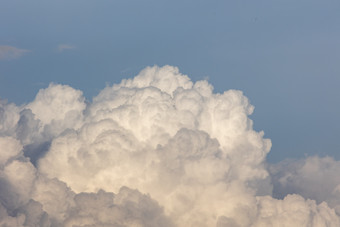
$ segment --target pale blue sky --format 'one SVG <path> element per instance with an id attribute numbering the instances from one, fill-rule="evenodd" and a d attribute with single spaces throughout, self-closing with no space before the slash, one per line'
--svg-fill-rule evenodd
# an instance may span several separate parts
<path id="1" fill-rule="evenodd" d="M 208 78 L 218 92 L 230 89 L 241 89 L 255 107 L 255 112 L 251 117 L 257 130 L 264 130 L 266 137 L 271 138 L 273 143 L 272 151 L 268 157 L 269 161 L 274 162 L 287 158 L 298 158 L 308 154 L 328 155 L 340 159 L 340 20 L 340 0 L 295 0 L 199 1 L 130 0 L 108 1 L 71 0 L 45 1 L 23 1 L 9 0 L 0 2 L 0 46 L 11 46 L 19 49 L 12 50 L 10 58 L 1 55 L 5 50 L 0 47 L 0 98 L 19 104 L 31 101 L 40 88 L 47 87 L 50 82 L 68 84 L 83 91 L 86 97 L 90 99 L 107 84 L 117 83 L 123 78 L 132 77 L 145 67 L 156 64 L 162 66 L 166 64 L 178 66 L 181 72 L 188 75 L 194 80 Z"/>

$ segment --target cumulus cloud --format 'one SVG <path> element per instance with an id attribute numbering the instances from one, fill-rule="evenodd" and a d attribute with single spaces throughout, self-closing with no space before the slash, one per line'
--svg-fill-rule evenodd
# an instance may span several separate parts
<path id="1" fill-rule="evenodd" d="M 319 203 L 325 201 L 340 214 L 340 178 L 339 174 L 340 170 L 340 162 L 335 160 L 331 157 L 324 157 L 312 156 L 314 157 L 309 157 L 299 160 L 286 160 L 270 167 L 270 171 L 272 175 L 274 187 L 273 195 L 278 198 L 281 198 L 285 196 L 289 193 L 296 193 L 302 195 L 303 197 L 315 200 Z"/>
<path id="2" fill-rule="evenodd" d="M 59 44 L 57 49 L 58 49 L 59 52 L 64 52 L 62 51 L 69 50 L 77 48 L 76 47 L 72 45 L 66 44 Z"/>
<path id="3" fill-rule="evenodd" d="M 30 50 L 22 49 L 12 46 L 0 45 L 0 60 L 9 60 L 16 59 L 21 57 L 25 54 L 29 52 L 30 52 Z"/>
<path id="4" fill-rule="evenodd" d="M 77 194 L 74 198 L 75 206 L 71 208 L 63 224 L 67 227 L 78 226 L 141 226 L 156 227 L 161 226 L 168 227 L 173 226 L 172 222 L 163 213 L 163 209 L 153 200 L 149 196 L 141 194 L 139 191 L 130 189 L 122 186 L 118 194 L 110 193 L 100 190 L 96 193 L 83 193 Z"/>
<path id="5" fill-rule="evenodd" d="M 301 179 L 312 188 L 326 175 L 336 180 L 337 162 L 332 159 L 313 161 L 309 165 L 292 163 L 291 172 L 286 172 L 280 165 L 268 167 L 266 157 L 271 147 L 271 140 L 264 138 L 264 132 L 256 132 L 249 117 L 255 109 L 241 91 L 231 90 L 214 94 L 213 87 L 206 81 L 192 82 L 189 77 L 180 73 L 178 68 L 170 66 L 146 68 L 135 77 L 105 88 L 89 103 L 85 103 L 82 92 L 66 85 L 51 84 L 45 89 L 40 90 L 33 102 L 20 107 L 0 101 L 0 220 L 12 226 L 223 226 L 340 226 L 337 210 L 340 201 L 326 193 L 331 191 L 336 194 L 339 186 L 328 180 L 329 190 L 323 194 L 317 190 L 309 193 L 307 189 L 299 189 Z M 325 171 L 313 182 L 309 179 L 318 171 Z M 317 163 L 319 167 L 313 170 L 313 164 Z"/>

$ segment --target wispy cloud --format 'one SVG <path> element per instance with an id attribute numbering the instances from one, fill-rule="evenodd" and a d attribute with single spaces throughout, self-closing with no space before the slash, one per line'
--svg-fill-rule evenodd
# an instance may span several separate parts
<path id="1" fill-rule="evenodd" d="M 30 52 L 30 50 L 22 49 L 17 48 L 13 46 L 0 45 L 0 60 L 8 60 L 15 59 L 19 58 L 25 54 L 25 53 Z"/>
<path id="2" fill-rule="evenodd" d="M 66 44 L 61 44 L 59 45 L 58 46 L 58 52 L 62 52 L 66 50 L 75 49 L 76 47 L 72 45 Z"/>

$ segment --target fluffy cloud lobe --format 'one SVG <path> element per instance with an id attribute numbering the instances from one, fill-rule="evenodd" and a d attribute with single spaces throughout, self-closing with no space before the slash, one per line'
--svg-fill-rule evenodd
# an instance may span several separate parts
<path id="1" fill-rule="evenodd" d="M 271 146 L 270 140 L 263 137 L 265 133 L 254 131 L 249 115 L 253 113 L 253 107 L 241 91 L 231 90 L 221 93 L 214 93 L 211 85 L 206 81 L 192 82 L 189 77 L 180 73 L 176 67 L 167 66 L 161 67 L 146 67 L 135 77 L 105 88 L 90 103 L 86 103 L 81 92 L 66 85 L 51 84 L 48 88 L 39 91 L 34 101 L 20 107 L 0 101 L 0 224 L 12 226 L 206 226 L 340 226 L 337 209 L 339 199 L 332 203 L 331 198 L 312 190 L 313 197 L 303 190 L 289 191 L 285 188 L 291 186 L 281 179 L 302 179 L 310 177 L 308 171 L 286 177 L 287 173 L 277 166 L 268 168 L 266 158 Z M 335 160 L 333 172 L 338 168 Z M 333 183 L 330 188 L 339 188 Z M 273 185 L 275 198 L 272 197 Z"/>

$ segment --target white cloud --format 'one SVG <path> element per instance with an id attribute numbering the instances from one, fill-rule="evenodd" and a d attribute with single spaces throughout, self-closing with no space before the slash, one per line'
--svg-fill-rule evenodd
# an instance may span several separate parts
<path id="1" fill-rule="evenodd" d="M 20 58 L 20 57 L 29 52 L 30 52 L 30 50 L 15 48 L 17 47 L 2 45 L 4 46 L 0 46 L 0 60 L 8 60 Z"/>
<path id="2" fill-rule="evenodd" d="M 34 101 L 24 106 L 18 107 L 0 102 L 0 122 L 5 126 L 0 128 L 0 202 L 0 219 L 8 225 L 17 226 L 174 226 L 237 226 L 241 227 L 256 226 L 339 226 L 339 217 L 333 208 L 340 204 L 338 200 L 329 205 L 333 195 L 306 199 L 304 192 L 308 189 L 292 191 L 301 195 L 284 193 L 281 198 L 272 198 L 270 176 L 266 167 L 266 156 L 271 146 L 270 140 L 265 138 L 263 132 L 256 132 L 249 117 L 254 108 L 241 91 L 231 90 L 221 93 L 214 93 L 211 85 L 206 81 L 192 82 L 188 76 L 182 75 L 176 67 L 167 66 L 161 67 L 146 67 L 136 77 L 105 88 L 89 103 L 85 103 L 82 92 L 65 85 L 52 85 L 39 91 Z M 302 180 L 303 184 L 293 183 L 294 188 L 315 185 L 308 180 L 315 175 L 317 179 L 328 176 L 337 181 L 338 168 L 327 168 L 338 165 L 333 160 L 309 161 L 306 165 L 296 165 L 295 172 L 280 171 L 279 177 L 274 179 L 272 171 L 274 187 L 281 186 L 276 183 L 278 178 L 285 191 L 284 179 Z M 337 194 L 340 188 L 329 181 L 324 182 Z M 313 163 L 319 164 L 313 169 Z"/>
<path id="3" fill-rule="evenodd" d="M 62 51 L 69 50 L 77 48 L 76 47 L 72 45 L 66 44 L 61 44 L 59 45 L 58 46 L 58 51 L 60 52 L 64 52 Z"/>

